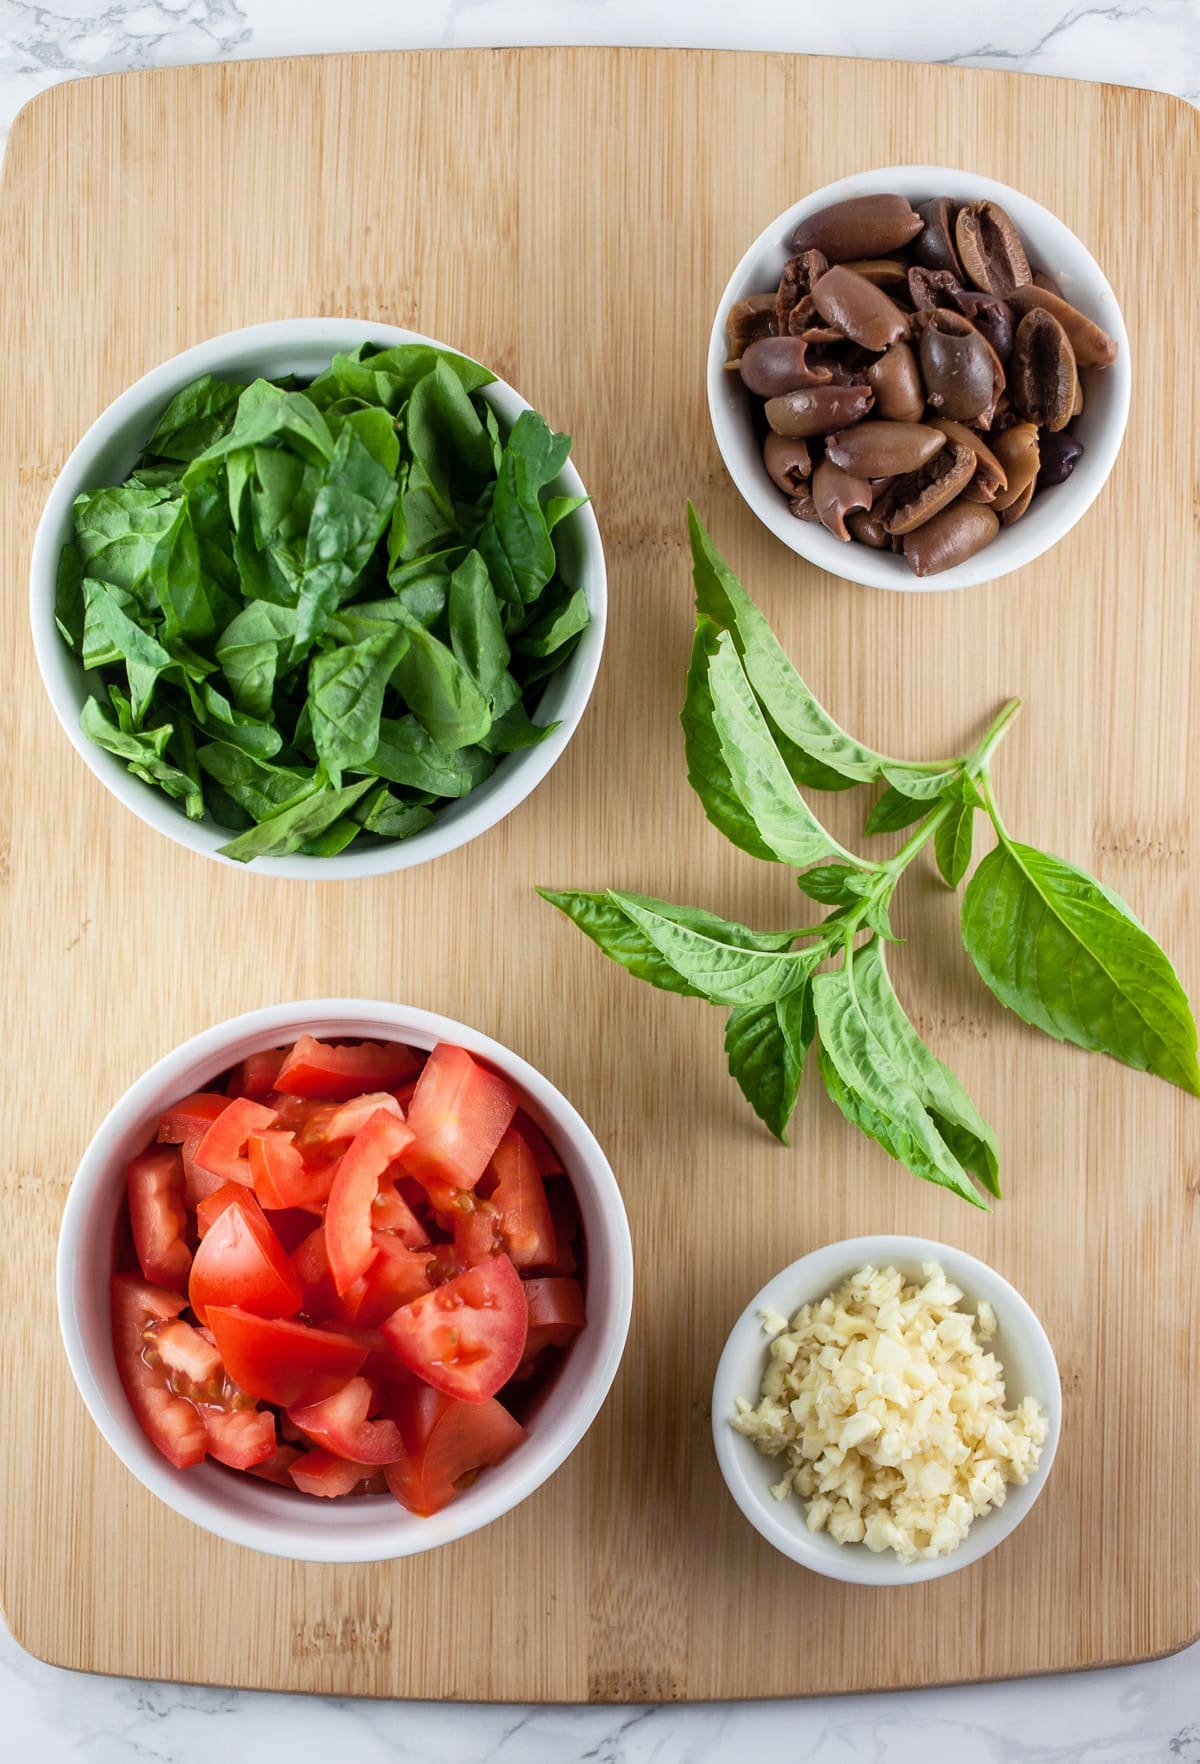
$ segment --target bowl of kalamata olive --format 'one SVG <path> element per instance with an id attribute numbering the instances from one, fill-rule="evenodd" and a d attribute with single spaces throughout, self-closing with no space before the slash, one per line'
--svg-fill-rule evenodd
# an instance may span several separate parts
<path id="1" fill-rule="evenodd" d="M 1131 381 L 1128 338 L 1115 294 L 1092 255 L 1063 221 L 1013 188 L 960 170 L 921 166 L 886 168 L 842 180 L 804 198 L 770 224 L 743 257 L 723 293 L 709 343 L 708 394 L 715 437 L 730 476 L 752 510 L 791 550 L 847 581 L 905 591 L 962 588 L 1005 575 L 1047 551 L 1080 519 L 1110 474 L 1126 427 Z"/>

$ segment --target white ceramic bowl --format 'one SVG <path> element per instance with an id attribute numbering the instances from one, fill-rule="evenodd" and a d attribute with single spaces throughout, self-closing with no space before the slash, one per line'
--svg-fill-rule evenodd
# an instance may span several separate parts
<path id="1" fill-rule="evenodd" d="M 99 1127 L 71 1185 L 59 1235 L 57 1291 L 60 1324 L 71 1370 L 92 1417 L 112 1449 L 142 1483 L 176 1512 L 222 1538 L 271 1554 L 302 1560 L 344 1562 L 384 1560 L 418 1553 L 471 1534 L 510 1510 L 536 1490 L 572 1452 L 591 1425 L 615 1377 L 629 1327 L 633 1277 L 630 1235 L 621 1195 L 604 1153 L 575 1109 L 543 1076 L 507 1048 L 458 1022 L 410 1007 L 362 1000 L 323 1000 L 271 1006 L 220 1023 L 167 1054 L 131 1086 Z M 579 1205 L 586 1248 L 587 1321 L 529 1423 L 529 1436 L 505 1461 L 485 1471 L 443 1511 L 427 1519 L 411 1515 L 387 1495 L 321 1501 L 206 1462 L 178 1471 L 148 1442 L 124 1395 L 111 1346 L 109 1292 L 114 1226 L 125 1193 L 124 1166 L 152 1137 L 157 1116 L 171 1101 L 196 1090 L 249 1053 L 304 1034 L 395 1038 L 425 1049 L 449 1040 L 490 1063 L 516 1087 L 526 1110 L 559 1151 Z"/>
<path id="2" fill-rule="evenodd" d="M 832 574 L 868 586 L 911 592 L 947 591 L 997 579 L 1033 560 L 1059 541 L 1082 516 L 1108 478 L 1121 444 L 1127 420 L 1131 382 L 1129 341 L 1115 294 L 1098 264 L 1077 236 L 1054 214 L 1013 188 L 967 171 L 931 166 L 894 166 L 857 174 L 821 188 L 794 204 L 759 235 L 735 269 L 720 300 L 710 339 L 707 376 L 710 413 L 717 445 L 732 479 L 753 512 L 788 548 Z M 1118 360 L 1106 370 L 1084 369 L 1085 409 L 1071 429 L 1086 449 L 1067 482 L 1037 493 L 1027 513 L 961 566 L 919 579 L 902 557 L 854 542 L 842 543 L 820 525 L 799 520 L 790 513 L 786 499 L 767 474 L 752 419 L 750 396 L 737 373 L 727 370 L 726 321 L 730 308 L 743 298 L 775 288 L 790 252 L 786 242 L 800 219 L 843 199 L 894 190 L 915 204 L 941 194 L 962 202 L 988 199 L 998 202 L 1010 215 L 1034 264 L 1060 283 L 1064 297 L 1117 339 Z"/>
<path id="3" fill-rule="evenodd" d="M 374 875 L 407 868 L 453 850 L 495 825 L 525 799 L 559 759 L 581 719 L 597 674 L 604 640 L 607 600 L 605 561 L 598 526 L 589 503 L 561 522 L 556 534 L 567 579 L 586 593 L 592 620 L 566 664 L 548 679 L 537 709 L 539 721 L 560 723 L 555 732 L 537 745 L 503 758 L 490 778 L 460 800 L 446 805 L 427 828 L 404 840 L 350 848 L 330 859 L 295 855 L 256 858 L 248 867 L 221 856 L 219 848 L 234 836 L 211 821 L 191 822 L 162 792 L 132 776 L 118 758 L 86 739 L 79 727 L 80 712 L 89 692 L 86 673 L 59 636 L 54 616 L 56 574 L 61 550 L 72 534 L 72 503 L 83 490 L 121 482 L 128 475 L 168 401 L 184 386 L 205 372 L 235 379 L 294 374 L 310 379 L 327 366 L 333 354 L 369 341 L 386 347 L 413 342 L 454 347 L 396 326 L 353 319 L 310 318 L 266 322 L 212 338 L 162 363 L 123 392 L 93 423 L 68 458 L 48 498 L 36 532 L 31 561 L 31 621 L 38 664 L 56 714 L 73 744 L 100 781 L 143 821 L 190 850 L 254 874 L 322 881 Z M 481 391 L 506 430 L 529 405 L 511 386 L 498 379 Z M 569 461 L 554 484 L 555 494 L 586 495 L 575 466 Z"/>
<path id="4" fill-rule="evenodd" d="M 773 1278 L 752 1299 L 734 1325 L 720 1359 L 714 1384 L 712 1422 L 716 1454 L 727 1486 L 746 1518 L 779 1551 L 804 1567 L 830 1578 L 868 1586 L 906 1585 L 939 1578 L 976 1562 L 1015 1530 L 1040 1495 L 1052 1467 L 1061 1430 L 1061 1391 L 1055 1356 L 1042 1325 L 1026 1301 L 1001 1275 L 975 1258 L 946 1244 L 907 1236 L 880 1235 L 840 1241 L 803 1256 Z M 906 1277 L 920 1278 L 922 1263 L 939 1262 L 950 1280 L 963 1289 L 965 1309 L 985 1300 L 993 1306 L 999 1328 L 989 1347 L 1004 1368 L 1008 1406 L 1032 1394 L 1044 1408 L 1049 1426 L 1038 1469 L 1024 1486 L 1009 1486 L 1004 1504 L 975 1520 L 965 1541 L 947 1556 L 902 1565 L 892 1551 L 875 1554 L 863 1545 L 839 1545 L 826 1533 L 807 1530 L 804 1503 L 794 1496 L 778 1502 L 768 1491 L 781 1475 L 785 1460 L 768 1458 L 730 1424 L 738 1396 L 756 1403 L 768 1357 L 769 1337 L 763 1332 L 760 1313 L 770 1309 L 790 1318 L 802 1304 L 821 1299 L 864 1265 L 897 1267 Z"/>

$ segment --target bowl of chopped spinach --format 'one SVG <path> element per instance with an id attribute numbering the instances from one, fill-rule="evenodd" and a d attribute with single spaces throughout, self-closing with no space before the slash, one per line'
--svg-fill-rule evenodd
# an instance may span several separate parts
<path id="1" fill-rule="evenodd" d="M 562 436 L 489 369 L 431 339 L 390 326 L 335 318 L 263 323 L 204 342 L 152 370 L 107 407 L 72 452 L 44 508 L 31 559 L 31 612 L 37 659 L 59 721 L 94 773 L 139 818 L 193 851 L 274 876 L 338 878 L 401 869 L 448 852 L 499 822 L 547 775 L 579 723 L 598 670 L 606 616 L 606 576 L 598 526 Z"/>

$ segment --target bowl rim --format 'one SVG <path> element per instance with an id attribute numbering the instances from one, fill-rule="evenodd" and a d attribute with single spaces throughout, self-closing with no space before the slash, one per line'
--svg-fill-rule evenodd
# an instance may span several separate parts
<path id="1" fill-rule="evenodd" d="M 67 651 L 55 623 L 54 598 L 63 527 L 75 496 L 86 488 L 94 458 L 113 430 L 145 413 L 159 413 L 178 389 L 205 372 L 221 373 L 222 358 L 255 349 L 329 347 L 329 355 L 365 342 L 426 344 L 474 360 L 462 350 L 418 331 L 366 319 L 311 316 L 263 321 L 207 337 L 150 368 L 100 411 L 72 448 L 55 479 L 38 520 L 29 565 L 30 624 L 37 665 L 50 703 L 70 742 L 105 788 L 147 825 L 189 851 L 246 875 L 332 881 L 385 874 L 410 868 L 453 851 L 501 822 L 545 779 L 567 747 L 587 708 L 601 663 L 607 619 L 607 574 L 602 538 L 590 498 L 568 516 L 579 550 L 578 578 L 588 600 L 591 622 L 569 660 L 552 679 L 564 685 L 558 728 L 537 745 L 503 757 L 492 776 L 498 783 L 486 796 L 462 798 L 451 820 L 444 811 L 426 828 L 406 839 L 323 858 L 299 854 L 257 858 L 247 865 L 223 856 L 217 848 L 233 835 L 209 821 L 191 822 L 160 792 L 132 776 L 118 759 L 87 739 L 80 728 L 71 675 L 79 660 Z M 479 391 L 507 421 L 534 407 L 508 382 L 498 376 Z M 588 496 L 572 457 L 556 479 L 566 495 Z"/>
<path id="2" fill-rule="evenodd" d="M 917 1584 L 963 1570 L 999 1546 L 1021 1524 L 1043 1492 L 1057 1453 L 1062 1428 L 1062 1391 L 1056 1357 L 1043 1324 L 1022 1294 L 995 1268 L 953 1245 L 913 1235 L 882 1233 L 835 1241 L 810 1251 L 773 1275 L 748 1302 L 730 1329 L 714 1377 L 711 1420 L 714 1449 L 726 1487 L 747 1521 L 775 1548 L 804 1569 L 847 1583 L 880 1587 Z M 1031 1393 L 1044 1406 L 1048 1433 L 1037 1469 L 1024 1486 L 1011 1485 L 1004 1505 L 975 1520 L 967 1538 L 948 1555 L 904 1565 L 890 1551 L 875 1555 L 863 1545 L 839 1545 L 782 1522 L 777 1502 L 747 1474 L 745 1447 L 756 1448 L 730 1425 L 735 1396 L 754 1397 L 743 1383 L 748 1359 L 765 1358 L 769 1344 L 758 1313 L 769 1308 L 790 1318 L 801 1305 L 824 1297 L 853 1272 L 868 1264 L 878 1267 L 897 1260 L 908 1265 L 937 1260 L 971 1304 L 986 1299 L 999 1311 L 1001 1329 L 1020 1336 L 1023 1356 L 1036 1368 L 1029 1390 L 1005 1396 L 1010 1406 Z"/>
<path id="3" fill-rule="evenodd" d="M 176 1513 L 226 1541 L 287 1559 L 320 1562 L 384 1561 L 421 1553 L 474 1533 L 519 1505 L 553 1474 L 581 1442 L 605 1402 L 622 1359 L 630 1322 L 634 1281 L 632 1243 L 623 1198 L 608 1159 L 577 1109 L 538 1069 L 492 1037 L 439 1013 L 380 1000 L 322 998 L 265 1006 L 218 1022 L 173 1047 L 138 1076 L 106 1113 L 81 1157 L 62 1212 L 56 1254 L 55 1285 L 60 1334 L 77 1390 L 104 1440 L 135 1478 Z M 559 1138 L 569 1133 L 575 1154 L 568 1176 L 584 1211 L 587 1197 L 603 1224 L 607 1313 L 602 1343 L 577 1400 L 540 1433 L 537 1416 L 522 1447 L 439 1513 L 427 1519 L 408 1514 L 389 1496 L 357 1497 L 352 1516 L 343 1503 L 327 1502 L 315 1511 L 312 1500 L 244 1475 L 238 1479 L 239 1496 L 256 1514 L 225 1508 L 200 1479 L 207 1470 L 224 1479 L 233 1473 L 205 1464 L 185 1473 L 172 1466 L 147 1439 L 125 1398 L 111 1403 L 97 1373 L 97 1355 L 88 1344 L 76 1298 L 89 1285 L 89 1233 L 94 1212 L 118 1182 L 116 1143 L 136 1128 L 143 1133 L 169 1091 L 199 1062 L 214 1074 L 249 1050 L 304 1032 L 409 1039 L 422 1046 L 450 1040 L 500 1070 Z M 261 1532 L 255 1518 L 268 1518 L 272 1530 Z M 589 1274 L 589 1296 L 596 1285 L 595 1262 Z"/>
<path id="4" fill-rule="evenodd" d="M 868 168 L 831 182 L 802 197 L 763 228 L 738 261 L 721 294 L 709 336 L 706 382 L 711 427 L 724 467 L 743 501 L 776 538 L 802 559 L 847 582 L 899 593 L 940 593 L 997 581 L 1046 553 L 1078 523 L 1106 483 L 1121 448 L 1128 419 L 1132 380 L 1129 338 L 1120 304 L 1105 274 L 1085 243 L 1059 215 L 1015 187 L 963 168 L 908 164 Z M 933 577 L 918 578 L 900 559 L 854 542 L 843 544 L 822 528 L 790 516 L 783 496 L 770 481 L 751 472 L 738 457 L 735 443 L 743 428 L 721 398 L 727 382 L 725 328 L 729 308 L 746 294 L 745 281 L 758 258 L 812 211 L 847 198 L 892 189 L 917 193 L 961 180 L 964 200 L 988 199 L 1022 211 L 1027 221 L 1012 215 L 1021 232 L 1032 216 L 1035 225 L 1057 235 L 1089 269 L 1088 310 L 1103 305 L 1103 324 L 1118 343 L 1118 358 L 1104 373 L 1113 391 L 1113 408 L 1102 432 L 1090 440 L 1083 460 L 1068 482 L 1075 487 L 1070 499 L 1055 503 L 1060 518 L 1048 523 L 1046 537 L 1031 542 L 1023 522 L 1001 532 L 993 542 L 964 563 Z"/>

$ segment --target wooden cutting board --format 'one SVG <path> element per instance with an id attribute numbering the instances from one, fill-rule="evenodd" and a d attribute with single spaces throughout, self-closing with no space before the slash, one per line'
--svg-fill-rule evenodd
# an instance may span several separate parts
<path id="1" fill-rule="evenodd" d="M 997 783 L 1013 831 L 1100 872 L 1161 938 L 1200 998 L 1200 917 L 1195 906 L 1196 490 L 1197 113 L 1163 95 L 991 73 L 755 54 L 561 49 L 353 56 L 140 73 L 66 84 L 32 101 L 13 127 L 0 193 L 0 342 L 10 372 L 0 411 L 4 793 L 0 865 L 7 1023 L 0 1429 L 4 1612 L 20 1643 L 47 1661 L 105 1672 L 326 1692 L 453 1698 L 606 1701 L 764 1696 L 914 1685 L 1123 1662 L 1178 1648 L 1200 1631 L 1200 1507 L 1195 1490 L 1200 1105 L 1164 1084 L 1041 1038 L 1001 1011 L 961 955 L 953 901 L 924 866 L 904 887 L 896 981 L 918 1023 L 999 1131 L 1008 1198 L 987 1218 L 917 1181 L 845 1125 L 808 1074 L 789 1151 L 765 1137 L 724 1075 L 719 1014 L 632 983 L 532 894 L 533 884 L 632 887 L 767 925 L 795 920 L 791 873 L 735 853 L 708 825 L 686 784 L 677 719 L 692 623 L 683 499 L 691 495 L 819 695 L 852 730 L 894 753 L 958 752 L 1012 692 L 1027 705 L 998 762 Z M 51 1280 L 57 1223 L 75 1162 L 109 1103 L 164 1050 L 216 1019 L 272 1000 L 354 994 L 399 999 L 467 1019 L 532 1059 L 578 1104 L 610 1154 L 629 1208 L 639 1275 L 633 1330 L 613 1395 L 581 1450 L 533 1499 L 482 1534 L 422 1558 L 372 1567 L 293 1566 L 209 1539 L 149 1497 L 102 1443 L 73 1389 L 58 1339 Z M 590 714 L 557 771 L 501 828 L 432 866 L 362 884 L 290 884 L 220 869 L 157 838 L 102 791 L 57 728 L 34 667 L 25 613 L 27 557 L 42 499 L 83 427 L 133 378 L 185 345 L 254 320 L 315 313 L 378 317 L 452 340 L 514 382 L 575 444 L 607 541 L 612 601 L 609 647 Z M 769 538 L 727 483 L 707 425 L 703 366 L 711 314 L 733 263 L 766 222 L 808 189 L 872 164 L 950 161 L 1011 182 L 1059 213 L 1096 252 L 1122 299 L 1136 354 L 1132 423 L 1112 481 L 1081 525 L 1046 558 L 992 587 L 928 598 L 871 592 L 820 575 Z M 805 1250 L 834 1238 L 895 1229 L 941 1237 L 985 1258 L 1013 1280 L 1044 1318 L 1063 1368 L 1063 1445 L 1044 1499 L 1013 1540 L 962 1575 L 888 1594 L 825 1582 L 789 1564 L 750 1530 L 721 1486 L 707 1428 L 711 1375 L 729 1324 L 759 1283 Z M 858 796 L 821 802 L 842 838 L 859 836 Z"/>

